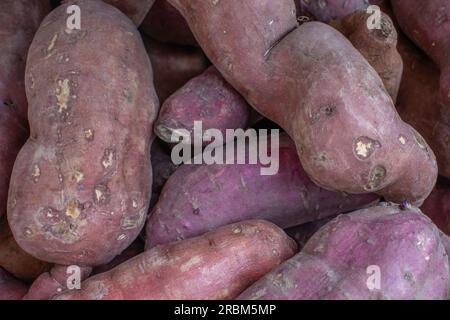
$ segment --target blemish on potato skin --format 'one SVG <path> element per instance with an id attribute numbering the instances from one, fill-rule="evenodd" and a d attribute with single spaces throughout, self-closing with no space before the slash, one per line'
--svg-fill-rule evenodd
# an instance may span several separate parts
<path id="1" fill-rule="evenodd" d="M 371 171 L 369 175 L 368 184 L 363 188 L 368 191 L 372 191 L 380 187 L 385 178 L 387 173 L 386 169 L 382 166 L 380 165 L 376 165 Z"/>
<path id="2" fill-rule="evenodd" d="M 50 42 L 48 48 L 47 46 L 47 51 L 50 52 L 52 51 L 55 45 L 56 41 L 58 37 L 58 34 L 55 34 L 52 38 Z"/>
<path id="3" fill-rule="evenodd" d="M 381 146 L 380 142 L 367 137 L 358 137 L 355 141 L 353 149 L 356 157 L 360 160 L 365 160 L 371 157 L 377 149 L 381 147 Z"/>
<path id="4" fill-rule="evenodd" d="M 73 219 L 77 219 L 80 216 L 81 212 L 80 205 L 78 201 L 74 199 L 72 199 L 67 206 L 65 213 L 65 214 Z"/>
<path id="5" fill-rule="evenodd" d="M 77 170 L 76 170 L 73 175 L 72 178 L 76 183 L 80 183 L 84 178 L 84 174 L 81 172 Z"/>
<path id="6" fill-rule="evenodd" d="M 68 108 L 68 104 L 71 93 L 70 92 L 69 79 L 66 79 L 62 80 L 58 80 L 58 86 L 56 90 L 57 106 L 58 104 L 59 109 L 59 113 L 61 113 Z"/>
<path id="7" fill-rule="evenodd" d="M 105 170 L 110 168 L 113 167 L 114 164 L 116 159 L 116 153 L 114 149 L 109 148 L 104 151 L 104 153 L 101 163 L 103 167 Z"/>
<path id="8" fill-rule="evenodd" d="M 125 234 L 121 234 L 117 237 L 117 241 L 121 241 L 125 239 L 126 239 L 126 235 Z"/>
<path id="9" fill-rule="evenodd" d="M 201 262 L 203 260 L 198 256 L 194 256 L 186 262 L 180 266 L 180 270 L 181 272 L 185 272 L 192 268 L 195 265 Z"/>
<path id="10" fill-rule="evenodd" d="M 87 141 L 93 141 L 94 137 L 94 130 L 92 129 L 88 129 L 84 130 L 84 136 Z"/>
<path id="11" fill-rule="evenodd" d="M 94 193 L 93 197 L 94 199 L 94 203 L 98 204 L 99 205 L 105 205 L 109 203 L 110 199 L 110 191 L 108 187 L 104 185 L 96 185 L 94 189 Z"/>
<path id="12" fill-rule="evenodd" d="M 36 164 L 37 165 L 34 165 L 32 174 L 33 178 L 33 180 L 36 184 L 37 183 L 41 175 L 41 172 L 40 167 Z"/>
<path id="13" fill-rule="evenodd" d="M 130 89 L 126 88 L 123 91 L 123 96 L 128 103 L 132 103 L 133 101 L 133 96 Z"/>
<path id="14" fill-rule="evenodd" d="M 400 135 L 399 137 L 399 141 L 402 145 L 406 145 L 407 140 L 406 139 L 403 135 Z"/>
<path id="15" fill-rule="evenodd" d="M 31 237 L 33 234 L 33 232 L 31 228 L 28 227 L 24 228 L 24 229 L 23 233 L 25 237 Z"/>

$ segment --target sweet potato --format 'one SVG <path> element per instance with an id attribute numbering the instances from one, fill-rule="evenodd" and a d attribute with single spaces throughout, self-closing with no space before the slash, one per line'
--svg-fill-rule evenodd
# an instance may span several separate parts
<path id="1" fill-rule="evenodd" d="M 369 4 L 368 0 L 300 0 L 295 0 L 300 15 L 311 15 L 318 21 L 325 22 L 329 22 L 335 19 L 341 18 L 350 14 L 358 10 L 365 9 Z"/>
<path id="2" fill-rule="evenodd" d="M 41 21 L 50 10 L 49 0 L 2 0 L 0 4 L 0 19 L 2 23 L 0 29 L 0 41 L 1 45 L 0 58 L 0 217 L 6 214 L 7 195 L 11 173 L 16 156 L 28 137 L 27 114 L 27 103 L 24 84 L 25 64 L 28 48 Z"/>
<path id="3" fill-rule="evenodd" d="M 426 215 L 430 217 L 433 221 L 445 234 L 450 235 L 450 187 L 446 184 L 442 183 L 438 183 L 433 191 L 424 203 L 421 209 Z"/>
<path id="4" fill-rule="evenodd" d="M 155 0 L 102 0 L 105 2 L 116 7 L 129 17 L 138 27 L 141 24 L 148 13 L 150 9 L 154 4 Z"/>
<path id="5" fill-rule="evenodd" d="M 440 117 L 434 128 L 434 140 L 447 151 L 450 145 L 450 66 L 449 62 L 450 48 L 449 36 L 450 32 L 450 23 L 449 19 L 450 11 L 450 3 L 445 0 L 423 1 L 396 0 L 391 2 L 396 17 L 402 29 L 440 68 L 439 93 L 438 100 L 441 106 Z M 448 176 L 448 164 L 449 154 L 443 152 L 445 163 L 440 166 L 446 171 L 446 176 Z"/>
<path id="6" fill-rule="evenodd" d="M 52 266 L 52 264 L 34 258 L 19 247 L 12 234 L 5 217 L 5 218 L 0 220 L 0 267 L 4 269 L 17 278 L 26 282 L 31 282 L 44 272 L 48 271 Z"/>
<path id="7" fill-rule="evenodd" d="M 66 266 L 55 265 L 49 272 L 46 272 L 39 276 L 33 283 L 26 294 L 23 298 L 23 300 L 48 300 L 59 294 L 60 294 L 68 290 L 68 283 L 71 279 L 69 277 L 73 274 L 73 270 L 70 269 Z M 92 270 L 92 268 L 88 267 L 80 268 L 80 280 L 84 280 L 88 277 Z"/>
<path id="8" fill-rule="evenodd" d="M 158 138 L 153 144 L 151 149 L 152 167 L 153 175 L 152 192 L 150 204 L 150 209 L 152 209 L 157 202 L 159 198 L 161 192 L 164 185 L 171 175 L 177 168 L 178 166 L 173 163 L 170 155 L 170 151 L 168 147 L 163 145 Z"/>
<path id="9" fill-rule="evenodd" d="M 214 299 L 233 299 L 247 287 L 274 267 L 290 257 L 295 253 L 296 247 L 295 242 L 291 239 L 279 228 L 269 222 L 253 220 L 223 227 L 199 237 L 156 247 L 126 262 L 112 270 L 92 277 L 83 282 L 80 290 L 68 292 L 56 297 L 56 299 L 106 300 L 135 299 L 191 299 L 195 300 Z"/>
<path id="10" fill-rule="evenodd" d="M 156 91 L 160 101 L 163 102 L 173 93 L 181 87 L 192 78 L 201 74 L 209 65 L 208 61 L 203 53 L 200 49 L 161 43 L 153 40 L 148 37 L 144 36 L 144 41 L 154 69 L 154 82 Z"/>
<path id="11" fill-rule="evenodd" d="M 239 93 L 234 90 L 223 78 L 213 65 L 202 74 L 194 78 L 188 82 L 167 99 L 162 105 L 158 118 L 155 124 L 155 133 L 165 142 L 171 143 L 174 132 L 182 130 L 186 130 L 191 133 L 190 140 L 194 142 L 194 121 L 201 121 L 203 130 L 212 129 L 220 130 L 225 137 L 226 129 L 230 129 L 247 128 L 250 116 L 251 108 L 242 97 Z M 204 145 L 211 143 L 204 140 Z"/>
<path id="12" fill-rule="evenodd" d="M 446 299 L 449 289 L 449 268 L 447 255 L 441 241 L 439 231 L 431 221 L 416 208 L 404 209 L 384 203 L 384 204 L 338 217 L 319 230 L 307 243 L 301 252 L 272 271 L 241 294 L 239 299 L 412 299 Z M 378 278 L 379 282 L 374 277 Z"/>
<path id="13" fill-rule="evenodd" d="M 27 293 L 28 287 L 23 283 L 14 278 L 10 275 L 3 269 L 0 266 L 0 300 L 19 300 Z"/>
<path id="14" fill-rule="evenodd" d="M 29 116 L 31 136 L 20 152 L 13 169 L 8 202 L 8 218 L 14 237 L 23 249 L 38 259 L 64 265 L 92 266 L 107 263 L 126 248 L 138 235 L 144 223 L 149 204 L 151 189 L 150 145 L 153 139 L 152 124 L 156 117 L 158 101 L 153 87 L 151 65 L 140 36 L 132 22 L 119 11 L 101 1 L 93 0 L 70 1 L 57 8 L 47 16 L 38 31 L 29 50 L 26 72 L 26 88 L 29 105 Z M 66 6 L 70 4 L 77 4 L 83 13 L 81 30 L 66 29 Z"/>
<path id="15" fill-rule="evenodd" d="M 185 20 L 175 8 L 165 0 L 157 0 L 146 17 L 141 26 L 143 32 L 153 38 L 161 42 L 182 45 L 197 46 L 197 43 Z"/>
<path id="16" fill-rule="evenodd" d="M 325 189 L 356 193 L 376 192 L 390 201 L 399 202 L 406 200 L 420 205 L 431 191 L 437 179 L 437 168 L 435 156 L 419 133 L 401 120 L 379 76 L 364 58 L 343 35 L 331 27 L 319 22 L 309 22 L 297 27 L 294 3 L 289 0 L 274 1 L 266 0 L 247 0 L 245 7 L 237 0 L 213 2 L 196 0 L 168 0 L 183 14 L 202 48 L 227 81 L 254 107 L 263 115 L 279 124 L 295 141 L 303 167 L 314 182 Z"/>
<path id="17" fill-rule="evenodd" d="M 390 17 L 384 13 L 381 14 L 381 29 L 368 29 L 367 22 L 372 15 L 363 10 L 359 10 L 349 15 L 337 20 L 331 22 L 331 25 L 345 35 L 353 45 L 366 59 L 377 72 L 384 84 L 386 89 L 394 102 L 396 101 L 402 76 L 403 68 L 402 58 L 396 48 L 398 36 L 394 25 Z"/>
<path id="18" fill-rule="evenodd" d="M 439 71 L 435 64 L 431 61 L 408 40 L 404 37 L 400 37 L 398 48 L 404 62 L 405 66 L 396 106 L 398 111 L 403 119 L 417 130 L 425 139 L 430 145 L 436 156 L 440 174 L 446 177 L 450 177 L 450 144 L 443 139 L 441 133 L 437 128 L 442 128 L 446 125 L 441 121 L 441 106 L 439 102 Z"/>
<path id="19" fill-rule="evenodd" d="M 248 219 L 262 219 L 270 221 L 282 228 L 286 228 L 345 212 L 356 210 L 377 200 L 376 195 L 348 195 L 324 190 L 317 186 L 308 178 L 299 161 L 294 143 L 284 134 L 280 139 L 279 148 L 279 171 L 274 175 L 261 175 L 262 164 L 239 164 L 185 165 L 178 168 L 165 184 L 159 200 L 151 212 L 146 228 L 146 247 L 150 248 L 156 245 L 196 236 L 220 226 Z"/>

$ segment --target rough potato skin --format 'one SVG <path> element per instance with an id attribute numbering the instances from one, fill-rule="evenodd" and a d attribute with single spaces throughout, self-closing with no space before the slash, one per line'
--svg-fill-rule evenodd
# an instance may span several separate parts
<path id="1" fill-rule="evenodd" d="M 28 287 L 23 283 L 17 280 L 7 273 L 4 269 L 0 267 L 0 300 L 19 300 L 27 293 Z"/>
<path id="2" fill-rule="evenodd" d="M 82 289 L 62 294 L 55 299 L 97 300 L 148 299 L 178 300 L 233 299 L 248 286 L 276 266 L 293 255 L 296 250 L 295 242 L 291 239 L 280 229 L 269 222 L 254 220 L 223 227 L 199 237 L 156 247 L 130 260 L 110 271 L 90 278 L 82 283 Z"/>
<path id="3" fill-rule="evenodd" d="M 22 299 L 25 300 L 48 300 L 65 291 L 69 290 L 67 286 L 69 278 L 68 277 L 72 274 L 69 269 L 69 274 L 68 271 L 67 266 L 55 265 L 50 271 L 42 274 L 33 282 L 28 291 Z M 89 267 L 83 267 L 80 271 L 80 277 L 82 281 L 87 278 L 93 269 Z"/>
<path id="4" fill-rule="evenodd" d="M 196 46 L 198 45 L 183 16 L 166 0 L 156 0 L 155 3 L 141 25 L 141 28 L 144 33 L 161 42 L 179 45 L 185 45 Z"/>
<path id="5" fill-rule="evenodd" d="M 442 135 L 443 131 L 437 129 L 446 127 L 445 123 L 441 121 L 441 106 L 439 102 L 439 70 L 434 63 L 430 60 L 407 39 L 401 36 L 399 43 L 398 48 L 404 62 L 404 71 L 399 92 L 398 100 L 396 106 L 403 120 L 413 126 L 425 139 L 430 145 L 436 156 L 440 175 L 450 178 L 450 145 L 446 139 L 446 135 Z M 450 127 L 448 127 L 450 134 Z"/>
<path id="6" fill-rule="evenodd" d="M 244 7 L 238 0 L 213 2 L 196 0 L 169 0 L 183 14 L 202 48 L 224 77 L 248 102 L 265 116 L 280 125 L 295 141 L 303 167 L 315 183 L 327 189 L 353 193 L 376 192 L 391 201 L 400 202 L 406 200 L 420 205 L 431 191 L 437 179 L 437 168 L 435 156 L 421 136 L 410 126 L 401 120 L 379 76 L 364 58 L 343 35 L 331 27 L 319 22 L 312 22 L 297 26 L 295 7 L 292 1 L 249 0 Z M 242 26 L 243 21 L 249 21 L 248 25 Z"/>
<path id="7" fill-rule="evenodd" d="M 450 188 L 447 183 L 439 182 L 433 191 L 424 203 L 421 208 L 422 211 L 433 220 L 433 221 L 445 234 L 450 235 Z"/>
<path id="8" fill-rule="evenodd" d="M 381 29 L 368 29 L 367 22 L 371 15 L 365 11 L 360 10 L 342 18 L 331 22 L 331 25 L 345 35 L 353 45 L 367 60 L 376 71 L 381 78 L 384 84 L 386 89 L 394 102 L 396 101 L 402 77 L 403 67 L 402 59 L 397 49 L 397 44 L 398 36 L 394 24 L 388 14 L 382 13 L 381 18 Z"/>
<path id="9" fill-rule="evenodd" d="M 162 43 L 155 41 L 144 35 L 144 42 L 149 56 L 153 66 L 154 74 L 154 83 L 157 94 L 161 103 L 165 101 L 167 98 L 191 79 L 201 74 L 209 65 L 208 60 L 200 49 Z"/>
<path id="10" fill-rule="evenodd" d="M 165 184 L 159 200 L 150 214 L 146 228 L 146 247 L 149 248 L 162 244 L 199 235 L 223 225 L 249 219 L 262 219 L 271 221 L 283 229 L 337 214 L 355 210 L 375 202 L 379 199 L 374 194 L 362 195 L 348 195 L 324 190 L 316 185 L 308 178 L 299 161 L 294 143 L 284 134 L 280 137 L 279 158 L 279 171 L 274 175 L 265 176 L 261 174 L 262 164 L 225 164 L 203 165 L 184 165 L 178 168 Z"/>
<path id="11" fill-rule="evenodd" d="M 403 30 L 440 68 L 439 93 L 439 101 L 441 105 L 441 113 L 440 118 L 434 129 L 435 141 L 444 148 L 448 149 L 450 145 L 450 66 L 449 62 L 450 48 L 450 22 L 448 18 L 450 15 L 450 3 L 445 0 L 421 1 L 396 0 L 391 3 L 398 22 Z M 446 161 L 450 157 L 447 152 Z"/>
<path id="12" fill-rule="evenodd" d="M 27 282 L 31 282 L 44 272 L 48 271 L 53 266 L 51 264 L 37 259 L 25 252 L 17 243 L 14 238 L 6 220 L 5 216 L 0 222 L 0 267 L 4 269 L 18 279 Z"/>
<path id="13" fill-rule="evenodd" d="M 137 26 L 141 25 L 153 4 L 154 4 L 155 0 L 102 0 L 105 2 L 116 7 L 129 17 Z"/>
<path id="14" fill-rule="evenodd" d="M 355 11 L 367 8 L 369 4 L 369 0 L 329 0 L 325 1 L 321 0 L 295 0 L 300 14 L 309 14 L 313 16 L 317 21 L 325 22 L 329 22 L 336 19 L 349 15 Z"/>
<path id="15" fill-rule="evenodd" d="M 272 271 L 240 295 L 240 299 L 285 299 L 300 300 L 305 299 L 348 300 L 362 300 L 435 299 L 446 299 L 449 288 L 449 273 L 448 258 L 441 240 L 439 231 L 431 221 L 416 208 L 404 209 L 384 203 L 384 204 L 338 217 L 319 230 L 307 243 L 301 252 Z M 371 273 L 367 274 L 368 266 L 378 266 L 380 273 L 380 289 L 370 290 L 367 284 Z"/>
<path id="16" fill-rule="evenodd" d="M 6 214 L 7 198 L 11 172 L 16 156 L 28 137 L 27 114 L 27 103 L 24 84 L 25 64 L 28 48 L 41 21 L 50 10 L 50 3 L 45 0 L 1 0 L 0 5 L 0 19 L 2 23 L 0 29 L 0 42 L 1 46 L 0 57 L 0 217 Z"/>
<path id="17" fill-rule="evenodd" d="M 194 142 L 194 121 L 201 121 L 203 130 L 212 129 L 220 130 L 225 137 L 226 129 L 243 129 L 247 128 L 250 118 L 251 108 L 240 94 L 226 82 L 215 67 L 211 66 L 202 74 L 192 79 L 168 98 L 162 105 L 158 118 L 155 125 L 155 133 L 164 141 L 168 143 L 172 142 L 173 133 L 182 130 L 186 130 L 191 133 L 189 141 Z M 211 143 L 204 140 L 204 145 Z"/>
<path id="18" fill-rule="evenodd" d="M 66 30 L 66 5 L 60 6 L 47 16 L 37 33 L 30 48 L 26 72 L 26 87 L 29 104 L 29 117 L 31 136 L 20 152 L 13 170 L 8 205 L 8 219 L 15 238 L 23 249 L 38 259 L 64 265 L 92 266 L 107 263 L 126 248 L 138 235 L 144 223 L 149 204 L 151 189 L 150 145 L 153 139 L 152 124 L 155 119 L 159 102 L 153 89 L 151 65 L 138 32 L 133 24 L 118 10 L 100 1 L 79 0 L 66 3 L 79 5 L 83 14 L 82 30 Z"/>

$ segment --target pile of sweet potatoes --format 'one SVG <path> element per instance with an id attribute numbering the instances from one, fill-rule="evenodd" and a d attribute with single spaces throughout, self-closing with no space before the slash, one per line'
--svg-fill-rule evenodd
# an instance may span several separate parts
<path id="1" fill-rule="evenodd" d="M 287 300 L 318 299 L 347 300 L 415 299 L 447 300 L 450 292 L 450 66 L 447 62 L 450 51 L 450 5 L 447 0 L 333 0 L 228 0 L 63 0 L 0 0 L 0 201 L 0 300 L 242 299 Z"/>

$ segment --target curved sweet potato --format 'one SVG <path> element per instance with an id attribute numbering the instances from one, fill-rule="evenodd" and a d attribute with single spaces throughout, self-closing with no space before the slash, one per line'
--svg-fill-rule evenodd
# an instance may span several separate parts
<path id="1" fill-rule="evenodd" d="M 27 253 L 18 245 L 13 236 L 6 220 L 6 217 L 0 221 L 0 266 L 15 277 L 26 282 L 31 282 L 44 272 L 48 271 L 53 266 L 51 264 L 37 259 Z"/>
<path id="2" fill-rule="evenodd" d="M 28 49 L 35 33 L 44 17 L 50 10 L 49 0 L 2 0 L 0 4 L 0 19 L 2 23 L 0 29 L 0 41 L 1 45 L 0 58 L 0 217 L 6 213 L 7 196 L 11 173 L 16 156 L 28 137 L 27 114 L 27 103 L 24 84 L 25 64 Z"/>
<path id="3" fill-rule="evenodd" d="M 301 252 L 272 271 L 240 295 L 240 299 L 405 299 L 446 299 L 449 291 L 450 278 L 447 254 L 441 240 L 439 231 L 431 221 L 416 208 L 402 209 L 388 203 L 340 216 L 321 228 L 307 243 Z M 378 277 L 379 282 L 372 277 Z"/>
<path id="4" fill-rule="evenodd" d="M 369 64 L 344 36 L 334 29 L 320 22 L 312 22 L 297 26 L 294 3 L 289 0 L 274 1 L 268 0 L 247 0 L 245 7 L 237 0 L 212 2 L 196 0 L 168 0 L 183 14 L 202 48 L 224 77 L 253 106 L 265 116 L 280 125 L 295 141 L 303 167 L 314 182 L 327 189 L 355 193 L 375 192 L 394 202 L 408 201 L 420 205 L 431 191 L 437 179 L 437 168 L 435 156 L 419 133 L 401 120 L 380 78 Z"/>
<path id="5" fill-rule="evenodd" d="M 161 43 L 153 40 L 148 37 L 144 36 L 144 42 L 154 70 L 154 83 L 157 94 L 161 103 L 165 101 L 167 98 L 191 79 L 199 75 L 208 67 L 209 63 L 206 57 L 200 49 L 167 44 Z"/>
<path id="6" fill-rule="evenodd" d="M 111 271 L 94 276 L 83 282 L 80 290 L 68 292 L 56 297 L 56 299 L 82 299 L 109 300 L 132 299 L 191 299 L 195 300 L 214 299 L 233 299 L 247 287 L 274 267 L 290 257 L 295 253 L 296 247 L 295 242 L 291 239 L 280 229 L 271 223 L 253 220 L 223 227 L 199 237 L 156 247 L 122 264 Z"/>
<path id="7" fill-rule="evenodd" d="M 270 221 L 283 228 L 287 228 L 329 216 L 358 209 L 376 201 L 377 197 L 373 194 L 365 195 L 348 195 L 324 190 L 317 186 L 308 178 L 299 161 L 294 143 L 284 134 L 280 139 L 279 156 L 279 169 L 277 173 L 269 176 L 261 175 L 262 164 L 225 164 L 203 165 L 185 165 L 178 168 L 166 182 L 158 202 L 152 210 L 146 226 L 146 247 L 150 248 L 156 245 L 199 235 L 223 225 L 249 219 L 262 219 Z"/>
<path id="8" fill-rule="evenodd" d="M 146 17 L 141 26 L 143 32 L 153 38 L 161 42 L 182 45 L 198 46 L 198 45 L 183 16 L 170 4 L 165 0 L 157 0 Z"/>
<path id="9" fill-rule="evenodd" d="M 368 29 L 367 22 L 371 14 L 364 11 L 360 10 L 335 21 L 331 22 L 331 25 L 345 35 L 353 45 L 366 59 L 377 72 L 384 84 L 386 89 L 395 103 L 399 89 L 403 71 L 403 64 L 402 59 L 397 49 L 397 42 L 398 36 L 394 25 L 390 17 L 384 13 L 381 14 L 381 29 Z"/>
<path id="10" fill-rule="evenodd" d="M 4 270 L 0 266 L 0 300 L 20 300 L 26 293 L 28 289 L 26 285 L 15 279 Z"/>
<path id="11" fill-rule="evenodd" d="M 194 121 L 201 121 L 203 130 L 214 129 L 220 130 L 225 137 L 226 129 L 245 129 L 248 125 L 250 117 L 251 108 L 242 97 L 239 93 L 234 90 L 223 78 L 213 65 L 202 74 L 192 79 L 168 98 L 162 105 L 158 118 L 155 124 L 155 133 L 164 141 L 168 143 L 174 142 L 172 139 L 173 133 L 182 130 L 186 130 L 191 133 L 190 141 L 194 142 Z M 206 140 L 203 145 L 210 144 Z"/>
<path id="12" fill-rule="evenodd" d="M 151 193 L 151 174 L 150 149 L 152 138 L 152 124 L 155 119 L 159 102 L 153 89 L 151 65 L 140 36 L 135 27 L 121 12 L 98 0 L 81 0 L 68 2 L 79 5 L 83 14 L 82 30 L 70 30 L 66 28 L 66 5 L 58 6 L 43 22 L 34 39 L 29 52 L 26 73 L 26 87 L 29 104 L 30 138 L 20 152 L 15 164 L 11 180 L 8 205 L 8 218 L 14 237 L 23 249 L 39 259 L 63 265 L 77 264 L 81 266 L 100 265 L 108 262 L 127 247 L 138 235 L 145 221 Z"/>

